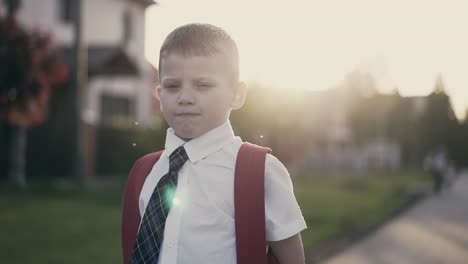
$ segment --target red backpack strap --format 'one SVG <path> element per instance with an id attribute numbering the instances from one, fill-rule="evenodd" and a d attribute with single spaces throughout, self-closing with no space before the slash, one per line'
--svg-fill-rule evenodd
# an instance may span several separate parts
<path id="1" fill-rule="evenodd" d="M 266 154 L 271 153 L 271 149 L 248 143 L 243 143 L 237 156 L 235 172 L 234 187 L 235 224 L 236 236 L 237 264 L 252 264 L 267 263 L 266 246 L 265 209 L 265 190 L 264 186 L 265 164 Z"/>
<path id="2" fill-rule="evenodd" d="M 122 242 L 123 258 L 124 264 L 128 264 L 135 243 L 140 222 L 139 202 L 139 198 L 144 182 L 151 171 L 154 165 L 159 159 L 163 151 L 148 154 L 137 160 L 133 166 L 129 174 L 126 185 L 123 199 L 122 220 Z"/>

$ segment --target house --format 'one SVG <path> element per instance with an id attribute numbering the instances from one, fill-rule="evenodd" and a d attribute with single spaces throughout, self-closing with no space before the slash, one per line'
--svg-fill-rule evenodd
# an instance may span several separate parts
<path id="1" fill-rule="evenodd" d="M 157 70 L 146 60 L 144 55 L 145 9 L 156 2 L 151 0 L 82 0 L 81 21 L 82 40 L 87 60 L 87 83 L 83 90 L 83 104 L 81 116 L 84 122 L 91 125 L 107 125 L 116 120 L 124 120 L 150 126 L 152 121 L 157 102 L 153 96 L 155 84 L 157 80 Z M 30 28 L 37 28 L 51 32 L 53 41 L 64 47 L 65 60 L 71 63 L 73 58 L 72 49 L 74 42 L 74 33 L 73 16 L 74 0 L 22 0 L 20 9 L 18 13 L 18 20 Z M 4 8 L 3 0 L 0 4 L 0 10 Z"/>
<path id="2" fill-rule="evenodd" d="M 84 170 L 80 174 L 91 178 L 95 173 L 95 164 L 99 162 L 98 155 L 99 149 L 96 144 L 100 138 L 98 128 L 104 126 L 126 125 L 153 126 L 155 122 L 154 113 L 159 111 L 159 105 L 154 96 L 154 91 L 157 81 L 157 71 L 146 59 L 144 54 L 145 26 L 145 9 L 158 2 L 151 0 L 81 0 L 81 41 L 83 49 L 85 83 L 80 88 L 81 98 L 79 107 L 81 120 L 76 120 L 76 95 L 70 82 L 54 92 L 52 96 L 48 121 L 28 133 L 28 148 L 38 151 L 28 153 L 27 174 L 36 176 L 43 175 L 49 176 L 53 175 L 62 176 L 77 174 L 76 170 Z M 51 34 L 52 41 L 63 48 L 65 61 L 72 66 L 74 59 L 73 49 L 75 42 L 75 28 L 76 0 L 16 0 L 21 4 L 16 14 L 18 22 L 32 30 L 37 29 Z M 5 14 L 7 1 L 0 1 L 0 13 Z"/>

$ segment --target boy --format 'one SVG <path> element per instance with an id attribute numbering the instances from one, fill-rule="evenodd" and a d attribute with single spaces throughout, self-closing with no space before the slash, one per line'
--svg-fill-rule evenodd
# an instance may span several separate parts
<path id="1" fill-rule="evenodd" d="M 240 138 L 234 136 L 229 120 L 231 110 L 239 109 L 244 103 L 246 95 L 246 85 L 239 81 L 238 51 L 235 43 L 225 31 L 212 25 L 204 24 L 189 24 L 178 28 L 168 35 L 160 50 L 159 68 L 160 84 L 157 88 L 157 97 L 160 101 L 162 112 L 170 127 L 167 131 L 165 149 L 158 161 L 154 164 L 144 182 L 138 201 L 141 220 L 135 244 L 129 258 L 129 263 L 158 263 L 162 264 L 185 263 L 236 263 L 236 240 L 234 210 L 234 171 L 236 163 L 236 157 L 242 143 Z M 267 243 L 280 263 L 294 264 L 304 262 L 304 253 L 300 233 L 306 225 L 294 196 L 292 185 L 287 170 L 278 159 L 268 153 L 265 163 L 265 218 Z"/>

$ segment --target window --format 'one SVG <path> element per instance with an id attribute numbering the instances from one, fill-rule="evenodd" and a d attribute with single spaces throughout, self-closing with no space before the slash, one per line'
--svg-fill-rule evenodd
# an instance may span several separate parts
<path id="1" fill-rule="evenodd" d="M 123 15 L 123 22 L 122 29 L 123 27 L 122 39 L 122 43 L 124 46 L 128 44 L 130 41 L 132 37 L 132 18 L 131 14 L 129 10 L 126 10 Z"/>
<path id="2" fill-rule="evenodd" d="M 101 123 L 105 125 L 112 126 L 129 126 L 132 124 L 134 117 L 134 107 L 135 107 L 133 99 L 131 98 L 120 96 L 108 95 L 104 94 L 101 98 Z"/>
<path id="3" fill-rule="evenodd" d="M 60 16 L 60 19 L 64 22 L 72 22 L 73 16 L 73 1 L 75 0 L 59 0 Z"/>

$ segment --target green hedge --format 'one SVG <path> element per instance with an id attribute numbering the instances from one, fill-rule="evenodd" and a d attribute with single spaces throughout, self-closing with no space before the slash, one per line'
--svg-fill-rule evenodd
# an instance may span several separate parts
<path id="1" fill-rule="evenodd" d="M 165 132 L 168 126 L 164 126 L 158 130 L 146 128 L 130 129 L 123 128 L 119 129 L 106 127 L 100 127 L 97 129 L 96 148 L 96 171 L 97 175 L 119 175 L 126 174 L 130 171 L 131 167 L 136 160 L 143 155 L 163 149 L 165 137 Z"/>

